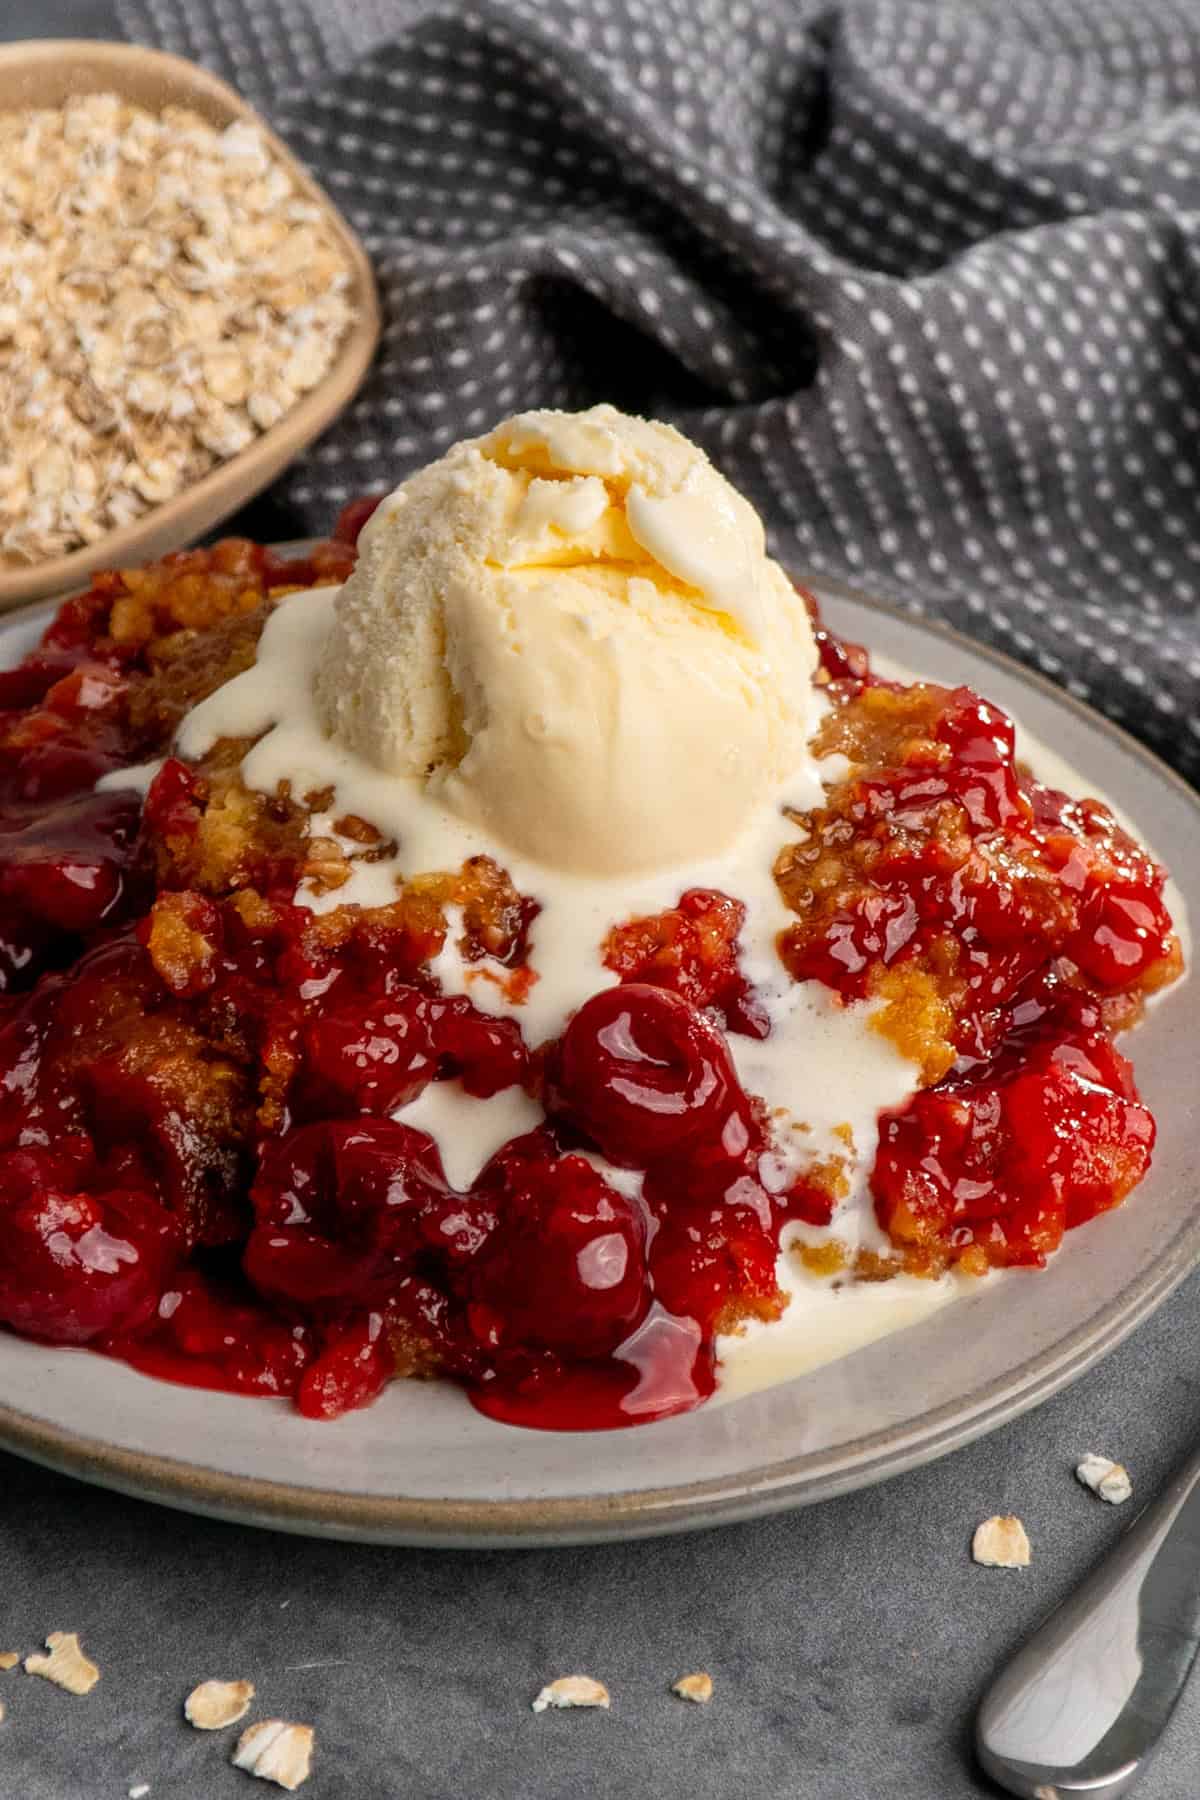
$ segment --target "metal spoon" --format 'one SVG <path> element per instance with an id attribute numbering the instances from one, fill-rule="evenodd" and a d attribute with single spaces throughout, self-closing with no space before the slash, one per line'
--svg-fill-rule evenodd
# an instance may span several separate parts
<path id="1" fill-rule="evenodd" d="M 976 1748 L 984 1770 L 1009 1792 L 1029 1800 L 1064 1800 L 1077 1795 L 1114 1800 L 1128 1793 L 1148 1761 L 1180 1695 L 1200 1643 L 1200 1449 L 1176 1473 L 1161 1496 L 1138 1515 L 1114 1549 L 1042 1625 L 995 1680 L 982 1701 L 976 1721 Z"/>

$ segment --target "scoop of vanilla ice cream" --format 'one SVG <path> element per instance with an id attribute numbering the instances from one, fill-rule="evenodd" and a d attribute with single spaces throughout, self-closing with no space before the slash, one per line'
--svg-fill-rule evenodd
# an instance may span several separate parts
<path id="1" fill-rule="evenodd" d="M 805 607 L 781 569 L 766 556 L 761 519 L 695 446 L 669 426 L 630 417 L 605 404 L 577 414 L 542 411 L 518 415 L 482 438 L 461 442 L 383 501 L 362 535 L 358 565 L 342 592 L 316 695 L 327 731 L 380 769 L 418 782 L 450 808 L 535 862 L 599 877 L 692 861 L 717 852 L 736 836 L 752 808 L 805 760 L 816 652 Z"/>

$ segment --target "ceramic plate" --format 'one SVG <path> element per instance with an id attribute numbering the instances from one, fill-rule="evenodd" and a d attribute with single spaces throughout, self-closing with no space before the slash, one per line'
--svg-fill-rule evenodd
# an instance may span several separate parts
<path id="1" fill-rule="evenodd" d="M 941 1455 L 1042 1401 L 1123 1339 L 1185 1276 L 1200 1248 L 1195 1172 L 1200 1160 L 1200 1096 L 1195 1079 L 1200 1021 L 1192 992 L 1175 990 L 1135 1036 L 1137 1079 L 1160 1124 L 1153 1173 L 1124 1207 L 1072 1234 L 1046 1272 L 1014 1275 L 936 1313 L 920 1325 L 780 1387 L 649 1426 L 593 1435 L 530 1432 L 486 1421 L 451 1384 L 397 1383 L 374 1406 L 330 1424 L 309 1424 L 285 1404 L 168 1386 L 88 1352 L 45 1349 L 0 1332 L 0 1444 L 65 1472 L 178 1507 L 316 1535 L 454 1546 L 585 1541 L 648 1535 L 736 1519 L 832 1497 Z M 1168 853 L 1178 885 L 1200 918 L 1200 798 L 1138 745 L 1048 684 L 966 640 L 843 594 L 830 594 L 825 609 L 834 628 L 939 681 L 969 683 L 1006 708 L 1134 817 L 1149 843 Z M 41 607 L 0 625 L 0 660 L 13 661 L 34 640 L 47 612 Z"/>

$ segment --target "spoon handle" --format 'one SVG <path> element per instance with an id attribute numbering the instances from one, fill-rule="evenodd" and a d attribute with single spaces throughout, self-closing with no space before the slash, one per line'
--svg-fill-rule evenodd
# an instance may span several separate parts
<path id="1" fill-rule="evenodd" d="M 1114 1548 L 1032 1636 L 996 1678 L 980 1705 L 976 1726 L 976 1749 L 985 1772 L 1011 1793 L 1032 1800 L 1063 1800 L 1078 1793 L 1107 1800 L 1126 1794 L 1145 1765 L 1174 1708 L 1200 1644 L 1200 1448 L 1176 1472 L 1161 1495 L 1137 1516 Z"/>

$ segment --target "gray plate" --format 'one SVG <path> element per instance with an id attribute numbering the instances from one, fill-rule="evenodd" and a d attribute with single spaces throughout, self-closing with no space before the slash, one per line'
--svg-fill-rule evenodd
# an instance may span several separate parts
<path id="1" fill-rule="evenodd" d="M 1083 1372 L 1159 1304 L 1191 1268 L 1200 1245 L 1195 1176 L 1200 1150 L 1196 1072 L 1200 1030 L 1193 994 L 1176 989 L 1136 1034 L 1135 1057 L 1140 1085 L 1161 1130 L 1152 1174 L 1126 1206 L 1076 1232 L 1044 1273 L 1017 1274 L 945 1309 L 901 1334 L 767 1392 L 650 1426 L 605 1434 L 536 1434 L 480 1418 L 450 1384 L 398 1383 L 374 1407 L 331 1424 L 309 1424 L 284 1405 L 167 1386 L 85 1352 L 46 1349 L 0 1333 L 0 1444 L 70 1474 L 175 1506 L 299 1532 L 396 1543 L 485 1545 L 574 1542 L 649 1535 L 741 1518 L 830 1497 L 935 1458 L 1028 1409 Z M 826 610 L 833 627 L 933 679 L 971 684 L 1008 709 L 1134 818 L 1150 843 L 1168 855 L 1179 887 L 1200 917 L 1200 798 L 1140 746 L 1044 681 L 962 638 L 843 594 L 829 595 Z M 22 655 L 46 615 L 42 609 L 0 625 L 0 661 Z"/>

